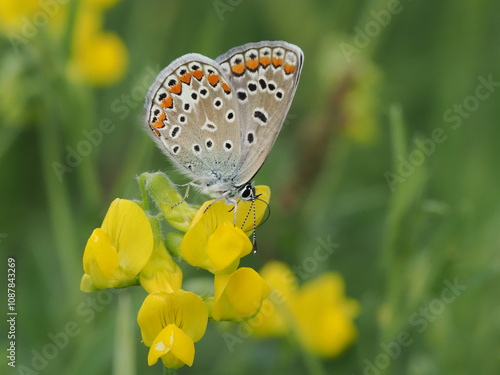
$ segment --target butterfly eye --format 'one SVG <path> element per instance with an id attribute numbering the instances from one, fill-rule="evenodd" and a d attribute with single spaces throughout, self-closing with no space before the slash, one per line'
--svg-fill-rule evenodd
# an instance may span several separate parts
<path id="1" fill-rule="evenodd" d="M 240 189 L 239 194 L 242 200 L 253 200 L 255 196 L 255 190 L 253 186 L 249 183 L 247 184 L 246 184 Z"/>

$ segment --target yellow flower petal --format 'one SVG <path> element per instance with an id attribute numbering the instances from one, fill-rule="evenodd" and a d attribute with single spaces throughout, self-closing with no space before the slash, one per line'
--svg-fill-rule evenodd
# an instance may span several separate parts
<path id="1" fill-rule="evenodd" d="M 161 331 L 152 343 L 148 356 L 148 365 L 150 366 L 156 363 L 161 356 L 163 362 L 166 367 L 176 369 L 186 364 L 190 366 L 193 364 L 195 352 L 194 343 L 192 339 L 187 335 L 180 328 L 173 324 L 169 324 Z"/>
<path id="2" fill-rule="evenodd" d="M 154 242 L 152 229 L 147 216 L 137 203 L 123 199 L 115 199 L 112 203 L 106 215 L 102 224 L 102 230 L 106 232 L 112 244 L 118 251 L 120 258 L 120 265 L 126 272 L 129 276 L 136 276 L 142 269 L 149 259 L 153 251 Z"/>
<path id="3" fill-rule="evenodd" d="M 100 272 L 103 278 L 112 279 L 119 265 L 119 257 L 116 248 L 111 243 L 106 233 L 101 228 L 97 228 L 93 232 L 87 243 L 87 246 L 84 253 L 84 270 L 90 274 L 92 274 L 96 271 Z M 97 270 L 92 268 L 97 266 Z"/>
<path id="4" fill-rule="evenodd" d="M 78 44 L 74 49 L 70 70 L 73 74 L 87 82 L 94 85 L 109 85 L 114 83 L 123 77 L 126 69 L 128 57 L 126 48 L 123 42 L 116 34 L 108 32 L 98 32 L 83 43 Z"/>
<path id="5" fill-rule="evenodd" d="M 244 239 L 244 232 L 253 230 L 255 226 L 259 224 L 265 213 L 270 196 L 270 189 L 266 186 L 256 186 L 256 193 L 258 197 L 255 203 L 243 201 L 238 203 L 236 227 L 234 224 L 234 207 L 228 205 L 221 201 L 208 201 L 202 206 L 192 221 L 191 226 L 184 237 L 181 246 L 181 254 L 189 264 L 206 269 L 213 273 L 229 273 L 237 268 L 240 258 L 248 254 L 251 250 L 251 243 L 248 238 Z M 252 214 L 255 208 L 255 223 Z"/>
<path id="6" fill-rule="evenodd" d="M 250 201 L 239 201 L 237 207 L 237 211 L 236 226 L 242 228 L 243 232 L 248 232 L 254 230 L 254 225 L 258 226 L 264 217 L 270 201 L 270 187 L 263 185 L 259 185 L 255 187 L 255 191 L 257 198 L 254 202 Z M 219 200 L 214 203 L 214 199 L 206 202 L 202 205 L 193 219 L 191 225 L 192 228 L 196 223 L 203 218 L 208 221 L 211 220 L 215 224 L 223 222 L 234 222 L 234 206 L 227 204 L 221 200 Z M 253 215 L 255 211 L 255 222 Z"/>
<path id="7" fill-rule="evenodd" d="M 252 328 L 255 335 L 266 337 L 267 336 L 280 336 L 289 332 L 291 323 L 290 310 L 290 305 L 298 287 L 296 277 L 290 268 L 282 262 L 273 261 L 266 264 L 259 273 L 270 287 L 270 293 L 267 299 L 263 303 L 262 308 L 257 315 L 251 319 L 249 323 Z"/>
<path id="8" fill-rule="evenodd" d="M 95 287 L 99 289 L 118 287 L 123 287 L 136 284 L 138 275 L 150 258 L 153 251 L 153 233 L 147 216 L 137 204 L 131 201 L 117 199 L 111 204 L 101 227 L 94 230 L 87 243 L 83 257 L 83 263 L 85 274 L 89 275 Z M 90 290 L 87 284 L 82 284 L 86 291 Z M 87 278 L 84 283 L 88 283 Z"/>
<path id="9" fill-rule="evenodd" d="M 220 225 L 209 238 L 207 245 L 207 256 L 216 271 L 223 271 L 236 262 L 242 257 L 249 254 L 252 249 L 252 244 L 249 239 L 241 229 L 228 222 L 227 222 Z"/>
<path id="10" fill-rule="evenodd" d="M 332 357 L 337 355 L 355 340 L 357 333 L 353 320 L 358 313 L 359 307 L 357 302 L 344 296 L 344 283 L 340 275 L 333 272 L 329 272 L 305 284 L 297 294 L 292 307 L 293 312 L 296 322 L 296 326 L 299 337 L 304 346 L 313 352 L 326 357 Z"/>
<path id="11" fill-rule="evenodd" d="M 208 310 L 202 299 L 193 293 L 180 290 L 171 293 L 161 292 L 155 292 L 148 295 L 144 301 L 139 311 L 137 319 L 141 330 L 142 340 L 146 346 L 151 346 L 157 335 L 169 324 L 173 324 L 182 329 L 194 342 L 198 341 L 204 335 L 208 320 Z"/>
<path id="12" fill-rule="evenodd" d="M 250 268 L 242 267 L 229 275 L 223 274 L 215 275 L 214 280 L 214 304 L 212 310 L 212 316 L 214 320 L 241 320 L 249 318 L 258 313 L 262 303 L 269 293 L 269 288 L 265 282 L 256 271 Z"/>

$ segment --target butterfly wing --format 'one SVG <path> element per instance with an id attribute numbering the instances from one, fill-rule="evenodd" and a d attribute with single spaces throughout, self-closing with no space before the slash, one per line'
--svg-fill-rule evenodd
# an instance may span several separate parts
<path id="1" fill-rule="evenodd" d="M 216 59 L 223 71 L 230 79 L 238 105 L 241 125 L 240 129 L 241 157 L 232 177 L 235 185 L 239 186 L 251 180 L 265 161 L 280 131 L 287 114 L 297 87 L 303 62 L 303 52 L 299 47 L 283 41 L 250 43 L 230 50 Z"/>
<path id="2" fill-rule="evenodd" d="M 238 110 L 233 91 L 219 64 L 215 61 L 199 54 L 187 54 L 175 60 L 160 73 L 150 88 L 146 98 L 145 108 L 146 112 L 146 122 L 156 143 L 180 170 L 195 181 L 208 182 L 227 176 L 236 168 L 240 158 L 240 138 Z"/>

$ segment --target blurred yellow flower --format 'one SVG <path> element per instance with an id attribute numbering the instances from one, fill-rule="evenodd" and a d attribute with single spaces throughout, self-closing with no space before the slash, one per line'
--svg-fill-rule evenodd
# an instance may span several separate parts
<path id="1" fill-rule="evenodd" d="M 287 265 L 281 262 L 273 261 L 265 264 L 259 273 L 266 282 L 270 288 L 270 292 L 269 296 L 263 303 L 262 309 L 256 317 L 250 320 L 250 324 L 253 329 L 253 333 L 258 336 L 280 336 L 289 333 L 290 329 L 288 322 L 290 319 L 290 314 L 289 307 L 287 303 L 292 300 L 294 293 L 298 289 L 297 281 L 293 272 Z"/>
<path id="2" fill-rule="evenodd" d="M 254 189 L 259 197 L 255 202 L 247 201 L 239 201 L 237 210 L 236 225 L 234 225 L 234 216 L 233 207 L 220 200 L 215 202 L 212 200 L 204 203 L 198 211 L 182 241 L 180 250 L 184 258 L 189 264 L 206 269 L 215 274 L 220 273 L 230 273 L 238 267 L 240 258 L 250 253 L 252 249 L 252 244 L 245 233 L 253 230 L 255 225 L 259 224 L 265 213 L 270 197 L 270 189 L 266 186 L 258 186 Z M 255 209 L 255 223 L 252 213 Z"/>
<path id="3" fill-rule="evenodd" d="M 167 368 L 178 368 L 186 364 L 191 367 L 195 356 L 194 343 L 202 338 L 205 332 L 208 320 L 208 308 L 200 297 L 193 293 L 180 290 L 171 293 L 161 292 L 155 292 L 148 295 L 139 310 L 137 320 L 141 330 L 142 339 L 145 345 L 149 347 L 148 364 L 153 365 L 160 357 Z"/>
<path id="4" fill-rule="evenodd" d="M 2 0 L 0 3 L 0 27 L 5 31 L 16 31 L 22 27 L 23 23 L 25 24 L 27 22 L 26 17 L 33 15 L 36 11 L 40 9 L 40 4 L 39 0 L 25 0 L 21 1 L 17 0 Z"/>
<path id="5" fill-rule="evenodd" d="M 301 342 L 309 350 L 323 357 L 333 357 L 338 355 L 356 339 L 357 333 L 353 320 L 358 314 L 359 306 L 356 300 L 345 298 L 344 282 L 340 275 L 333 272 L 328 272 L 311 281 L 304 284 L 297 292 L 292 300 L 291 310 L 296 322 L 296 329 Z"/>
<path id="6" fill-rule="evenodd" d="M 108 33 L 101 32 L 91 36 L 88 36 L 88 40 L 79 44 L 75 44 L 73 50 L 72 59 L 70 65 L 70 71 L 88 83 L 95 85 L 106 85 L 111 84 L 119 80 L 123 75 L 126 69 L 127 55 L 126 49 L 123 43 L 119 37 L 113 33 Z"/>
<path id="7" fill-rule="evenodd" d="M 115 33 L 103 31 L 103 23 L 104 11 L 117 3 L 117 0 L 84 0 L 79 3 L 74 22 L 71 26 L 73 35 L 71 49 L 71 54 L 67 66 L 67 70 L 70 77 L 94 85 L 108 85 L 116 82 L 124 75 L 128 59 L 126 47 L 121 39 Z M 63 35 L 69 14 L 69 6 L 67 1 L 57 0 L 25 0 L 21 1 L 9 0 L 1 0 L 0 5 L 0 28 L 7 36 L 16 52 L 19 47 L 28 43 L 39 34 L 49 33 L 53 41 L 58 42 L 64 41 Z"/>
<path id="8" fill-rule="evenodd" d="M 289 267 L 279 262 L 270 262 L 263 267 L 261 274 L 271 288 L 270 295 L 259 313 L 249 321 L 249 325 L 253 328 L 256 335 L 263 336 L 275 336 L 294 333 L 304 348 L 320 356 L 327 357 L 333 357 L 338 355 L 356 339 L 357 332 L 353 320 L 357 316 L 359 309 L 357 301 L 344 297 L 344 284 L 341 276 L 333 272 L 328 272 L 298 288 L 296 278 Z"/>
<path id="9" fill-rule="evenodd" d="M 230 274 L 218 274 L 214 276 L 214 299 L 211 311 L 211 315 L 214 320 L 223 320 L 240 321 L 251 317 L 258 313 L 263 301 L 269 295 L 269 287 L 259 274 L 251 268 L 243 267 Z"/>
<path id="10" fill-rule="evenodd" d="M 85 273 L 81 283 L 81 291 L 90 292 L 98 289 L 122 287 L 136 284 L 138 275 L 150 258 L 153 251 L 154 240 L 150 223 L 144 211 L 134 202 L 122 199 L 115 199 L 108 210 L 101 227 L 94 230 L 87 243 L 83 256 L 83 265 Z"/>

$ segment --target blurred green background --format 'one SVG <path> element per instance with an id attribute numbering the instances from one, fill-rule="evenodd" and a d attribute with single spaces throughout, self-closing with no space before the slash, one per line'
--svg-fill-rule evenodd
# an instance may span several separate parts
<path id="1" fill-rule="evenodd" d="M 310 278 L 332 269 L 345 277 L 347 295 L 360 301 L 357 341 L 339 357 L 321 361 L 326 374 L 498 374 L 500 370 L 500 178 L 498 163 L 500 159 L 500 2 L 492 0 L 394 1 L 290 1 L 242 0 L 179 1 L 166 0 L 132 1 L 32 1 L 22 2 L 2 0 L 0 38 L 0 243 L 2 276 L 6 274 L 8 256 L 17 259 L 17 365 L 30 367 L 33 359 L 59 332 L 78 330 L 37 372 L 6 367 L 6 318 L 2 318 L 0 373 L 25 374 L 162 374 L 162 365 L 148 367 L 135 315 L 146 293 L 136 287 L 119 295 L 102 295 L 96 303 L 79 290 L 82 254 L 88 236 L 100 223 L 113 198 L 140 198 L 135 176 L 143 171 L 166 171 L 176 181 L 185 181 L 172 173 L 168 163 L 143 129 L 142 108 L 145 93 L 157 73 L 172 60 L 188 52 L 198 52 L 214 58 L 234 46 L 261 40 L 286 40 L 303 48 L 305 61 L 300 83 L 286 123 L 271 154 L 254 181 L 272 187 L 271 218 L 258 230 L 259 252 L 250 262 L 257 267 L 274 258 L 299 267 L 323 239 L 339 244 L 333 255 L 309 272 Z M 180 369 L 181 374 L 310 374 L 307 363 L 287 341 L 247 339 L 230 354 L 216 326 L 210 324 L 207 334 L 197 345 L 194 367 Z M 6 301 L 6 288 L 2 288 L 2 301 Z"/>

